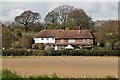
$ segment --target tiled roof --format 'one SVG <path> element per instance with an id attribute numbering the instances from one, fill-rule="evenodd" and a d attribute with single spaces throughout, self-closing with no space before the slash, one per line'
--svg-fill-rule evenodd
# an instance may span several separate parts
<path id="1" fill-rule="evenodd" d="M 62 38 L 93 38 L 93 37 L 90 31 L 88 30 L 41 30 L 36 36 L 36 38 L 45 38 L 49 37 Z"/>

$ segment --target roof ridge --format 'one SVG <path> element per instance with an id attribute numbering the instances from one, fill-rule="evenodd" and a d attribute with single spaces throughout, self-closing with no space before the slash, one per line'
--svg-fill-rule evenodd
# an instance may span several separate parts
<path id="1" fill-rule="evenodd" d="M 43 31 L 79 31 L 77 30 L 70 30 L 58 29 L 48 29 L 46 30 L 40 30 Z M 79 30 L 83 31 L 87 31 L 85 30 L 90 31 L 89 29 L 79 29 Z"/>
<path id="2" fill-rule="evenodd" d="M 35 36 L 38 37 L 47 37 L 54 36 L 58 38 L 93 38 L 93 36 L 91 34 L 90 30 L 63 30 L 58 29 L 54 30 L 42 30 Z"/>

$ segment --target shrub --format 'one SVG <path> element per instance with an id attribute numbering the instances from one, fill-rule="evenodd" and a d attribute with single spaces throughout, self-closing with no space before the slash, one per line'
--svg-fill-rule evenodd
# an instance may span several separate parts
<path id="1" fill-rule="evenodd" d="M 11 44 L 11 48 L 15 49 L 19 49 L 23 47 L 22 46 L 19 42 L 15 42 Z"/>
<path id="2" fill-rule="evenodd" d="M 9 29 L 7 26 L 3 26 L 2 29 L 2 47 L 6 48 L 4 49 L 9 49 L 11 46 L 11 44 L 14 40 L 14 35 Z"/>
<path id="3" fill-rule="evenodd" d="M 6 49 L 2 51 L 2 56 L 28 56 L 32 55 L 32 52 L 28 50 L 20 49 Z"/>
<path id="4" fill-rule="evenodd" d="M 23 48 L 26 49 L 24 48 L 30 49 L 32 47 L 33 41 L 32 37 L 26 35 L 26 36 L 21 37 L 18 42 L 22 45 L 22 49 Z"/>
<path id="5" fill-rule="evenodd" d="M 55 50 L 51 49 L 45 50 L 32 50 L 18 49 L 6 49 L 2 51 L 2 55 L 5 56 L 120 56 L 120 50 Z"/>
<path id="6" fill-rule="evenodd" d="M 37 44 L 39 49 L 40 50 L 44 50 L 45 46 L 44 44 Z"/>
<path id="7" fill-rule="evenodd" d="M 46 50 L 44 55 L 47 56 L 120 56 L 120 50 Z"/>
<path id="8" fill-rule="evenodd" d="M 15 37 L 18 38 L 22 37 L 22 32 L 19 30 L 15 30 L 14 33 Z"/>
<path id="9" fill-rule="evenodd" d="M 39 49 L 37 45 L 38 44 L 33 44 L 32 47 L 32 49 Z"/>
<path id="10" fill-rule="evenodd" d="M 38 43 L 39 44 L 33 44 L 32 47 L 34 49 L 44 50 L 45 46 L 46 45 L 42 44 Z"/>
<path id="11" fill-rule="evenodd" d="M 32 53 L 33 55 L 38 56 L 44 56 L 45 55 L 45 51 L 43 50 L 34 50 Z"/>
<path id="12" fill-rule="evenodd" d="M 2 78 L 21 78 L 23 77 L 17 74 L 15 73 L 17 72 L 12 72 L 12 71 L 7 69 L 3 69 L 2 72 Z"/>

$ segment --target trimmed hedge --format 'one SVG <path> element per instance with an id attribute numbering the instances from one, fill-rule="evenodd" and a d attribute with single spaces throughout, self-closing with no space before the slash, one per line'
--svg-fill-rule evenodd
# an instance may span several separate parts
<path id="1" fill-rule="evenodd" d="M 32 55 L 37 56 L 44 56 L 45 50 L 34 50 L 32 53 Z"/>
<path id="2" fill-rule="evenodd" d="M 32 52 L 28 50 L 18 49 L 4 49 L 6 50 L 2 50 L 2 56 L 31 56 L 32 54 Z"/>
<path id="3" fill-rule="evenodd" d="M 2 51 L 2 56 L 120 56 L 120 50 L 28 50 L 14 49 L 6 49 Z"/>
<path id="4" fill-rule="evenodd" d="M 47 50 L 45 53 L 46 56 L 120 56 L 120 50 L 54 50 L 50 51 L 48 52 Z"/>

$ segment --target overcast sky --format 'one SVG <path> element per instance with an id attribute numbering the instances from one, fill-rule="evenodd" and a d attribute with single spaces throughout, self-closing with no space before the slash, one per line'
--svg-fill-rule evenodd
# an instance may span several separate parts
<path id="1" fill-rule="evenodd" d="M 46 14 L 51 11 L 55 8 L 61 5 L 67 5 L 74 6 L 76 8 L 80 8 L 84 10 L 85 10 L 86 13 L 94 20 L 103 20 L 114 19 L 118 19 L 118 2 L 74 2 L 76 1 L 72 2 L 9 2 L 5 0 L 6 1 L 2 2 L 2 6 L 0 6 L 2 9 L 2 13 L 1 11 L 0 16 L 2 16 L 2 21 L 14 21 L 15 16 L 19 15 L 26 10 L 33 10 L 31 11 L 40 13 L 41 17 L 41 21 L 43 21 Z"/>

